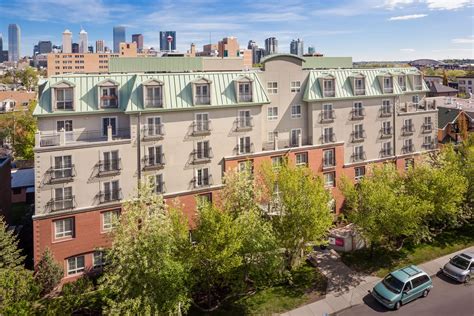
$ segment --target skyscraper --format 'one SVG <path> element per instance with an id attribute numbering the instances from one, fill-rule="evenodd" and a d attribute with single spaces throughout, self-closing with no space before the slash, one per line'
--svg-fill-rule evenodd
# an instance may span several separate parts
<path id="1" fill-rule="evenodd" d="M 249 40 L 248 44 L 247 49 L 253 49 L 253 47 L 257 46 L 256 42 L 253 40 Z"/>
<path id="2" fill-rule="evenodd" d="M 6 61 L 8 61 L 8 51 L 4 51 L 3 48 L 3 36 L 0 32 L 0 63 Z"/>
<path id="3" fill-rule="evenodd" d="M 114 53 L 119 53 L 120 51 L 120 43 L 125 42 L 126 42 L 126 31 L 124 26 L 115 26 L 113 29 L 113 49 Z"/>
<path id="4" fill-rule="evenodd" d="M 79 44 L 77 43 L 72 43 L 72 48 L 71 52 L 74 53 L 79 53 Z"/>
<path id="5" fill-rule="evenodd" d="M 308 49 L 308 54 L 312 55 L 313 54 L 315 53 L 315 49 L 314 46 L 309 46 Z"/>
<path id="6" fill-rule="evenodd" d="M 290 53 L 299 56 L 303 56 L 304 52 L 304 45 L 303 41 L 298 38 L 297 40 L 292 40 L 290 44 Z"/>
<path id="7" fill-rule="evenodd" d="M 175 51 L 176 49 L 176 32 L 174 31 L 160 31 L 160 51 Z"/>
<path id="8" fill-rule="evenodd" d="M 65 53 L 71 53 L 72 51 L 72 34 L 67 28 L 62 34 L 62 52 Z"/>
<path id="9" fill-rule="evenodd" d="M 52 51 L 52 42 L 50 41 L 39 41 L 37 47 L 38 45 L 38 53 L 40 54 L 44 54 L 51 53 Z"/>
<path id="10" fill-rule="evenodd" d="M 9 61 L 17 62 L 20 58 L 20 29 L 19 25 L 15 24 L 10 24 L 8 30 L 9 34 L 8 36 L 8 40 L 9 48 L 8 46 L 9 57 Z"/>
<path id="11" fill-rule="evenodd" d="M 142 52 L 143 50 L 143 48 L 144 38 L 142 34 L 133 34 L 132 37 L 132 42 L 136 42 L 137 44 L 137 52 Z"/>
<path id="12" fill-rule="evenodd" d="M 104 53 L 105 51 L 105 45 L 104 40 L 97 40 L 96 43 L 96 53 Z"/>
<path id="13" fill-rule="evenodd" d="M 275 37 L 272 37 L 265 39 L 265 55 L 269 55 L 274 54 L 278 52 L 278 41 Z"/>
<path id="14" fill-rule="evenodd" d="M 87 32 L 83 29 L 82 28 L 79 34 L 79 53 L 87 53 L 88 51 L 88 36 Z"/>

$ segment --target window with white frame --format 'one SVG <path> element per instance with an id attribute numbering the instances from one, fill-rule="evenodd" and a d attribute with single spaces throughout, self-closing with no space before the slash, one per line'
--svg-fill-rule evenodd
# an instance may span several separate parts
<path id="1" fill-rule="evenodd" d="M 363 140 L 365 137 L 365 133 L 364 129 L 363 124 L 355 124 L 354 127 L 353 136 L 353 140 L 358 141 Z"/>
<path id="2" fill-rule="evenodd" d="M 354 102 L 352 112 L 352 117 L 355 118 L 361 118 L 364 116 L 364 112 L 363 103 L 361 102 Z"/>
<path id="3" fill-rule="evenodd" d="M 382 135 L 384 136 L 388 136 L 392 134 L 391 121 L 385 121 L 383 122 L 382 123 Z"/>
<path id="4" fill-rule="evenodd" d="M 72 132 L 73 130 L 73 121 L 71 120 L 61 120 L 56 122 L 56 131 L 59 132 L 63 131 L 64 130 L 66 132 Z"/>
<path id="5" fill-rule="evenodd" d="M 251 140 L 249 136 L 244 136 L 246 137 L 239 137 L 239 143 L 238 147 L 239 151 L 239 154 L 247 154 L 251 152 Z"/>
<path id="6" fill-rule="evenodd" d="M 251 123 L 251 114 L 250 110 L 239 110 L 238 115 L 238 127 L 241 128 L 247 128 L 252 126 Z"/>
<path id="7" fill-rule="evenodd" d="M 334 187 L 335 185 L 335 172 L 328 172 L 323 174 L 324 178 L 324 183 L 325 187 Z"/>
<path id="8" fill-rule="evenodd" d="M 108 134 L 108 127 L 110 124 L 112 132 L 112 136 L 116 136 L 117 134 L 117 118 L 115 117 L 103 117 L 102 120 L 102 136 L 107 136 Z"/>
<path id="9" fill-rule="evenodd" d="M 208 140 L 204 140 L 206 141 L 198 141 L 196 144 L 195 159 L 207 159 L 211 158 L 211 151 L 210 144 Z"/>
<path id="10" fill-rule="evenodd" d="M 392 154 L 392 149 L 391 142 L 384 142 L 382 145 L 382 156 L 384 157 L 393 155 Z"/>
<path id="11" fill-rule="evenodd" d="M 238 171 L 241 172 L 247 171 L 252 174 L 253 172 L 253 160 L 246 160 L 244 161 L 239 161 L 238 164 Z"/>
<path id="12" fill-rule="evenodd" d="M 70 155 L 65 155 L 63 156 L 58 156 L 54 157 L 54 166 L 51 175 L 52 179 L 60 179 L 69 178 L 73 176 L 72 156 Z"/>
<path id="13" fill-rule="evenodd" d="M 302 115 L 302 109 L 300 104 L 295 104 L 291 106 L 291 118 L 300 118 Z"/>
<path id="14" fill-rule="evenodd" d="M 61 110 L 72 110 L 74 102 L 73 101 L 73 88 L 55 88 L 55 97 L 56 109 Z"/>
<path id="15" fill-rule="evenodd" d="M 106 202 L 115 201 L 120 199 L 120 191 L 119 180 L 115 180 L 111 181 L 105 182 L 103 184 L 103 188 L 104 190 L 102 194 L 102 202 Z"/>
<path id="16" fill-rule="evenodd" d="M 106 211 L 101 213 L 102 217 L 102 230 L 105 231 L 109 231 L 115 228 L 118 222 L 119 214 L 120 216 L 120 211 L 118 210 L 112 210 L 110 211 Z"/>
<path id="17" fill-rule="evenodd" d="M 268 107 L 267 118 L 269 120 L 277 120 L 278 118 L 278 107 Z"/>
<path id="18" fill-rule="evenodd" d="M 290 136 L 290 145 L 293 146 L 299 146 L 299 140 L 302 134 L 302 130 L 300 129 L 291 129 Z"/>
<path id="19" fill-rule="evenodd" d="M 360 161 L 365 160 L 365 154 L 363 146 L 356 146 L 354 147 L 353 160 L 356 161 Z"/>
<path id="20" fill-rule="evenodd" d="M 160 85 L 151 85 L 146 87 L 145 91 L 146 95 L 145 100 L 145 107 L 162 107 L 163 105 L 162 90 L 162 86 Z"/>
<path id="21" fill-rule="evenodd" d="M 290 84 L 290 90 L 292 93 L 296 93 L 301 91 L 301 81 L 291 81 Z"/>
<path id="22" fill-rule="evenodd" d="M 119 150 L 114 150 L 112 151 L 103 152 L 103 160 L 100 164 L 99 169 L 100 167 L 100 171 L 105 172 L 119 170 L 120 168 Z"/>
<path id="23" fill-rule="evenodd" d="M 414 75 L 414 89 L 417 90 L 421 90 L 422 88 L 422 76 L 420 75 Z"/>
<path id="24" fill-rule="evenodd" d="M 163 194 L 164 192 L 164 186 L 163 175 L 161 174 L 157 174 L 153 176 L 152 175 L 153 191 L 158 194 Z"/>
<path id="25" fill-rule="evenodd" d="M 283 163 L 283 157 L 281 156 L 275 156 L 271 158 L 272 160 L 272 165 L 273 169 L 279 169 Z"/>
<path id="26" fill-rule="evenodd" d="M 405 75 L 401 75 L 399 76 L 398 77 L 398 83 L 402 91 L 406 91 L 406 79 Z"/>
<path id="27" fill-rule="evenodd" d="M 405 170 L 409 170 L 409 169 L 414 167 L 414 159 L 412 158 L 409 158 L 405 159 L 405 164 L 404 166 Z"/>
<path id="28" fill-rule="evenodd" d="M 307 166 L 308 164 L 308 154 L 307 152 L 303 152 L 301 153 L 296 153 L 295 158 L 297 167 L 298 166 Z"/>
<path id="29" fill-rule="evenodd" d="M 322 134 L 323 143 L 327 143 L 334 142 L 335 140 L 335 135 L 333 131 L 333 127 L 327 127 L 323 129 L 323 136 Z"/>
<path id="30" fill-rule="evenodd" d="M 355 78 L 354 82 L 355 88 L 355 95 L 364 95 L 365 93 L 365 78 Z"/>
<path id="31" fill-rule="evenodd" d="M 198 105 L 203 105 L 210 104 L 210 85 L 208 84 L 196 84 L 195 87 L 195 104 Z"/>
<path id="32" fill-rule="evenodd" d="M 100 99 L 101 103 L 101 107 L 106 108 L 113 108 L 118 107 L 118 102 L 117 87 L 101 87 L 100 92 L 101 90 L 101 95 Z"/>
<path id="33" fill-rule="evenodd" d="M 430 135 L 428 136 L 424 136 L 424 141 L 423 146 L 426 148 L 431 149 L 433 145 L 433 143 L 432 136 Z"/>
<path id="34" fill-rule="evenodd" d="M 102 268 L 105 264 L 106 263 L 105 252 L 103 251 L 98 250 L 93 252 L 93 267 L 94 269 L 98 269 Z"/>
<path id="35" fill-rule="evenodd" d="M 195 185 L 198 187 L 202 186 L 206 186 L 210 184 L 209 177 L 209 168 L 199 168 L 201 169 L 197 169 L 196 172 Z"/>
<path id="36" fill-rule="evenodd" d="M 403 131 L 409 133 L 410 133 L 414 131 L 414 127 L 412 121 L 412 119 L 406 119 L 404 120 Z"/>
<path id="37" fill-rule="evenodd" d="M 392 111 L 391 112 L 391 107 L 390 100 L 384 100 L 383 99 L 382 104 L 381 112 L 383 116 L 387 116 L 391 115 Z"/>
<path id="38" fill-rule="evenodd" d="M 55 220 L 54 223 L 54 229 L 55 239 L 73 238 L 74 234 L 74 218 L 67 218 L 65 219 Z"/>
<path id="39" fill-rule="evenodd" d="M 413 95 L 412 98 L 412 102 L 414 105 L 418 105 L 419 103 L 419 96 L 417 95 Z"/>
<path id="40" fill-rule="evenodd" d="M 384 93 L 392 93 L 393 91 L 393 86 L 392 77 L 389 77 L 387 76 L 383 78 L 383 87 Z"/>
<path id="41" fill-rule="evenodd" d="M 335 166 L 335 149 L 333 148 L 331 149 L 329 149 L 323 150 L 323 167 L 326 168 Z"/>
<path id="42" fill-rule="evenodd" d="M 278 83 L 276 82 L 267 82 L 267 92 L 270 94 L 277 94 L 278 92 Z"/>
<path id="43" fill-rule="evenodd" d="M 413 152 L 414 150 L 413 140 L 411 138 L 409 139 L 405 139 L 404 142 L 404 152 L 407 153 Z"/>
<path id="44" fill-rule="evenodd" d="M 162 126 L 161 117 L 148 117 L 147 120 L 147 125 L 145 129 L 145 136 L 158 136 L 163 135 L 163 130 Z"/>
<path id="45" fill-rule="evenodd" d="M 84 271 L 85 269 L 85 261 L 84 254 L 80 256 L 73 257 L 67 259 L 67 275 L 72 275 L 80 273 Z"/>
<path id="46" fill-rule="evenodd" d="M 199 132 L 208 131 L 210 130 L 209 117 L 208 113 L 196 113 L 195 118 L 194 127 L 194 131 Z"/>
<path id="47" fill-rule="evenodd" d="M 361 166 L 359 167 L 355 167 L 354 169 L 355 175 L 355 179 L 356 181 L 360 181 L 365 175 L 365 166 Z"/>
<path id="48" fill-rule="evenodd" d="M 334 115 L 333 106 L 332 104 L 323 104 L 322 109 L 322 120 L 330 120 L 334 119 Z"/>
<path id="49" fill-rule="evenodd" d="M 268 132 L 268 142 L 274 142 L 276 136 L 277 139 L 278 137 L 278 132 L 276 131 L 272 131 L 274 132 Z"/>
<path id="50" fill-rule="evenodd" d="M 238 98 L 239 102 L 251 102 L 252 100 L 251 83 L 249 82 L 242 82 L 238 84 L 239 92 Z"/>
<path id="51" fill-rule="evenodd" d="M 54 199 L 52 207 L 53 207 L 53 210 L 62 210 L 69 209 L 73 207 L 73 200 L 72 187 L 62 187 L 58 188 L 54 188 Z"/>
<path id="52" fill-rule="evenodd" d="M 146 149 L 148 149 L 148 153 L 147 160 L 146 162 L 147 166 L 158 166 L 163 164 L 164 162 L 164 156 L 163 152 L 162 145 L 157 145 L 159 146 L 151 146 Z"/>
<path id="53" fill-rule="evenodd" d="M 333 79 L 324 79 L 323 82 L 323 96 L 326 97 L 334 97 L 335 95 L 335 80 Z"/>

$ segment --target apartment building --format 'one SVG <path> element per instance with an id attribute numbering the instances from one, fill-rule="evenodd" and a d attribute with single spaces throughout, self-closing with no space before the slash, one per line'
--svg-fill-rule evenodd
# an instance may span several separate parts
<path id="1" fill-rule="evenodd" d="M 39 131 L 36 137 L 35 160 L 35 193 L 34 239 L 36 263 L 46 247 L 51 248 L 57 261 L 64 265 L 65 280 L 74 279 L 85 270 L 100 267 L 103 263 L 101 250 L 111 244 L 105 233 L 113 229 L 113 217 L 120 215 L 121 201 L 134 196 L 138 183 L 145 180 L 152 181 L 155 190 L 168 200 L 178 198 L 184 205 L 186 214 L 192 224 L 195 215 L 196 195 L 211 200 L 218 198 L 224 172 L 251 163 L 256 170 L 264 161 L 277 165 L 286 157 L 297 164 L 306 165 L 323 178 L 326 186 L 334 194 L 334 212 L 340 212 L 342 200 L 336 185 L 343 174 L 356 180 L 364 175 L 368 163 L 394 162 L 401 168 L 412 163 L 416 155 L 436 148 L 436 129 L 432 124 L 438 120 L 435 104 L 426 101 L 425 95 L 428 90 L 420 72 L 414 68 L 314 70 L 304 68 L 304 59 L 293 55 L 273 55 L 263 60 L 263 69 L 250 71 L 194 72 L 172 73 L 134 73 L 99 75 L 71 75 L 53 76 L 40 87 L 42 92 L 35 114 L 38 118 Z"/>
<path id="2" fill-rule="evenodd" d="M 119 57 L 119 54 L 101 53 L 50 53 L 47 58 L 47 72 L 48 76 L 65 74 L 70 73 L 108 73 L 109 69 L 108 65 L 110 58 Z"/>
<path id="3" fill-rule="evenodd" d="M 458 90 L 460 93 L 464 93 L 468 94 L 473 92 L 474 82 L 474 77 L 458 77 L 457 80 L 458 86 Z"/>

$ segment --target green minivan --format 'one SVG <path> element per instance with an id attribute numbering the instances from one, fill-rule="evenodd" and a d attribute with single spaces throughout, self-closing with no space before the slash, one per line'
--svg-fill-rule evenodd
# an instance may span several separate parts
<path id="1" fill-rule="evenodd" d="M 397 310 L 403 305 L 419 297 L 426 297 L 433 286 L 431 278 L 423 271 L 416 266 L 412 265 L 407 267 L 394 271 L 387 275 L 383 280 L 376 284 L 371 293 L 374 298 L 383 305 L 388 308 Z"/>

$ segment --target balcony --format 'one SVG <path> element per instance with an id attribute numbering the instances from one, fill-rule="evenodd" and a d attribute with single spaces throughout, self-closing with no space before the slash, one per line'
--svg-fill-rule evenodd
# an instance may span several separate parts
<path id="1" fill-rule="evenodd" d="M 390 94 L 393 93 L 393 86 L 384 86 L 383 90 L 383 94 L 384 93 Z"/>
<path id="2" fill-rule="evenodd" d="M 412 144 L 408 145 L 406 145 L 402 147 L 402 153 L 406 154 L 411 153 L 415 152 L 414 151 L 414 145 Z"/>
<path id="3" fill-rule="evenodd" d="M 118 108 L 118 100 L 117 96 L 103 96 L 99 99 L 101 99 L 101 104 L 100 102 L 101 108 Z"/>
<path id="4" fill-rule="evenodd" d="M 209 105 L 210 103 L 210 96 L 204 96 L 206 95 L 200 96 L 202 95 L 196 95 L 194 99 L 194 104 L 197 105 Z"/>
<path id="5" fill-rule="evenodd" d="M 211 121 L 209 120 L 205 120 L 207 121 L 194 121 L 192 125 L 192 135 L 195 136 L 200 136 L 209 135 L 211 132 Z"/>
<path id="6" fill-rule="evenodd" d="M 351 156 L 351 160 L 352 162 L 356 162 L 365 161 L 366 159 L 366 154 L 364 150 L 363 152 L 355 153 L 354 152 Z"/>
<path id="7" fill-rule="evenodd" d="M 357 109 L 353 109 L 351 112 L 351 120 L 359 120 L 364 119 L 365 115 L 365 109 L 361 108 Z"/>
<path id="8" fill-rule="evenodd" d="M 380 131 L 380 138 L 384 139 L 385 138 L 389 138 L 393 136 L 393 132 L 391 127 L 389 128 L 382 128 Z"/>
<path id="9" fill-rule="evenodd" d="M 253 122 L 252 117 L 247 117 L 245 118 L 238 118 L 235 122 L 235 131 L 245 131 L 252 130 L 253 126 Z"/>
<path id="10" fill-rule="evenodd" d="M 235 156 L 236 155 L 243 155 L 250 154 L 254 152 L 254 144 L 252 143 L 249 144 L 243 147 L 241 147 L 237 145 L 234 149 Z"/>
<path id="11" fill-rule="evenodd" d="M 320 122 L 323 123 L 329 123 L 334 121 L 335 119 L 335 111 L 333 110 L 323 110 L 320 114 Z"/>
<path id="12" fill-rule="evenodd" d="M 336 138 L 335 133 L 330 133 L 326 134 L 323 134 L 321 137 L 321 142 L 324 144 L 336 142 Z"/>
<path id="13" fill-rule="evenodd" d="M 73 194 L 73 196 L 61 198 L 55 198 L 51 199 L 48 203 L 49 208 L 50 206 L 51 211 L 57 211 L 73 209 L 75 206 L 75 197 Z"/>
<path id="14" fill-rule="evenodd" d="M 406 113 L 414 112 L 427 111 L 432 111 L 437 110 L 436 104 L 436 100 L 429 100 L 423 99 L 418 102 L 407 102 L 401 103 L 398 107 L 399 112 Z"/>
<path id="15" fill-rule="evenodd" d="M 160 169 L 164 168 L 165 164 L 165 157 L 163 153 L 162 154 L 151 156 L 147 156 L 149 155 L 144 156 L 143 161 L 144 166 L 143 169 L 146 170 L 153 170 Z"/>
<path id="16" fill-rule="evenodd" d="M 102 160 L 99 161 L 98 168 L 98 175 L 101 176 L 105 176 L 114 175 L 120 173 L 121 169 L 121 160 L 119 157 L 118 159 Z"/>
<path id="17" fill-rule="evenodd" d="M 390 148 L 385 148 L 380 151 L 380 155 L 382 158 L 387 157 L 393 156 L 392 155 L 392 149 Z"/>
<path id="18" fill-rule="evenodd" d="M 354 90 L 356 96 L 363 95 L 365 95 L 365 88 L 356 88 L 355 91 Z"/>
<path id="19" fill-rule="evenodd" d="M 423 149 L 427 150 L 431 150 L 436 149 L 436 143 L 433 141 L 425 143 L 422 144 Z"/>
<path id="20" fill-rule="evenodd" d="M 355 131 L 351 133 L 351 142 L 362 142 L 364 141 L 366 137 L 366 133 L 365 130 L 360 130 L 362 131 Z"/>
<path id="21" fill-rule="evenodd" d="M 149 98 L 145 100 L 145 108 L 162 108 L 163 106 L 163 99 L 161 98 Z"/>
<path id="22" fill-rule="evenodd" d="M 210 148 L 206 151 L 207 150 L 194 150 L 192 153 L 193 164 L 198 164 L 210 162 L 213 157 L 212 148 Z"/>
<path id="23" fill-rule="evenodd" d="M 163 139 L 163 138 L 165 134 L 164 129 L 164 125 L 162 124 L 157 124 L 155 125 L 144 125 L 142 132 L 143 134 L 143 139 L 146 140 L 152 140 Z"/>
<path id="24" fill-rule="evenodd" d="M 123 129 L 117 129 L 115 135 L 112 131 L 104 135 L 102 131 L 99 130 L 87 131 L 59 132 L 45 133 L 37 132 L 35 142 L 36 146 L 43 147 L 61 146 L 70 145 L 74 145 L 87 143 L 100 142 L 105 142 L 123 140 L 130 140 L 130 128 L 125 128 Z"/>
<path id="25" fill-rule="evenodd" d="M 433 123 L 424 123 L 422 126 L 422 133 L 431 133 L 433 130 Z"/>
<path id="26" fill-rule="evenodd" d="M 71 181 L 76 174 L 75 170 L 74 165 L 69 166 L 71 167 L 61 168 L 50 168 L 48 171 L 50 181 L 48 182 L 52 183 L 56 183 L 65 182 Z"/>
<path id="27" fill-rule="evenodd" d="M 207 177 L 203 177 L 199 178 L 198 177 L 194 177 L 191 182 L 192 182 L 193 188 L 197 189 L 199 188 L 208 187 L 212 185 L 213 183 L 212 175 L 208 175 Z"/>
<path id="28" fill-rule="evenodd" d="M 252 102 L 252 94 L 239 94 L 238 98 L 238 102 L 240 103 L 245 102 Z"/>
<path id="29" fill-rule="evenodd" d="M 413 124 L 408 124 L 410 125 L 404 125 L 402 128 L 402 134 L 405 135 L 412 135 L 414 133 L 415 129 Z"/>
<path id="30" fill-rule="evenodd" d="M 323 97 L 335 97 L 335 90 L 333 89 L 329 90 L 324 90 L 323 93 Z"/>
<path id="31" fill-rule="evenodd" d="M 112 190 L 100 191 L 98 196 L 99 198 L 100 203 L 107 203 L 121 200 L 122 198 L 122 194 L 121 189 L 115 189 L 117 190 Z"/>
<path id="32" fill-rule="evenodd" d="M 379 117 L 383 118 L 384 117 L 391 117 L 392 115 L 392 110 L 391 106 L 382 106 L 379 113 Z"/>

